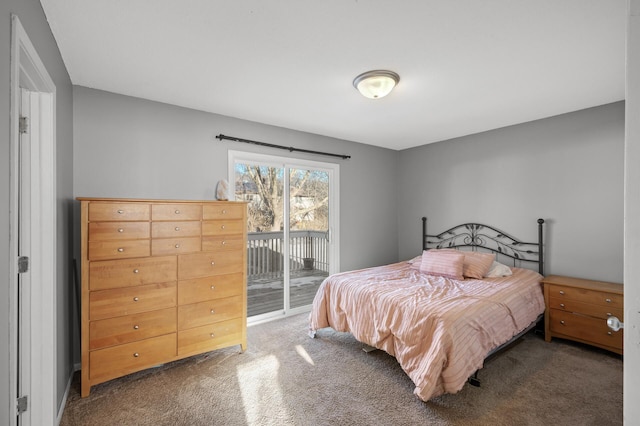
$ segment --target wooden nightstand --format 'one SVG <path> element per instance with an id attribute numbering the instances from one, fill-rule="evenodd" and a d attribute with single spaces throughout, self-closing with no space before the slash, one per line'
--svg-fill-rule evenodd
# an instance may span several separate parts
<path id="1" fill-rule="evenodd" d="M 623 321 L 623 284 L 596 281 L 562 276 L 553 275 L 543 278 L 545 305 L 545 341 L 550 342 L 552 337 L 558 337 L 588 344 L 612 351 L 619 354 L 623 354 L 623 330 L 613 331 L 607 325 L 607 317 L 614 316 Z"/>

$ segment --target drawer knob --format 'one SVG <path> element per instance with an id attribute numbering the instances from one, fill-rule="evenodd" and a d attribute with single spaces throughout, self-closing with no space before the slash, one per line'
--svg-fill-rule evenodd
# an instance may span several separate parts
<path id="1" fill-rule="evenodd" d="M 117 213 L 120 214 L 124 214 L 124 211 L 122 210 L 117 210 Z"/>
<path id="2" fill-rule="evenodd" d="M 565 293 L 565 292 L 561 290 L 560 292 L 559 290 L 559 294 L 561 295 L 564 295 Z"/>
<path id="3" fill-rule="evenodd" d="M 117 251 L 120 252 L 124 252 L 124 248 L 118 248 Z"/>
<path id="4" fill-rule="evenodd" d="M 609 331 L 606 333 L 610 336 L 612 336 L 612 333 L 613 332 Z"/>
<path id="5" fill-rule="evenodd" d="M 559 322 L 563 325 L 565 325 L 565 322 L 566 321 L 562 320 Z"/>
<path id="6" fill-rule="evenodd" d="M 215 290 L 215 289 L 214 285 L 211 285 L 210 288 L 211 290 Z"/>
<path id="7" fill-rule="evenodd" d="M 210 335 L 211 338 L 214 338 L 215 336 L 214 332 L 213 334 L 212 332 Z"/>
<path id="8" fill-rule="evenodd" d="M 605 300 L 606 303 L 610 303 L 613 301 L 609 298 L 608 298 L 606 299 Z"/>
<path id="9" fill-rule="evenodd" d="M 221 229 L 225 229 L 225 225 L 221 225 Z"/>
<path id="10" fill-rule="evenodd" d="M 226 245 L 226 241 L 222 241 L 221 243 L 222 245 Z"/>
<path id="11" fill-rule="evenodd" d="M 134 325 L 133 328 L 134 330 L 138 330 L 139 328 L 139 326 L 138 325 Z"/>
<path id="12" fill-rule="evenodd" d="M 215 312 L 212 308 L 210 311 L 211 314 L 215 314 Z"/>
<path id="13" fill-rule="evenodd" d="M 214 266 L 215 264 L 214 260 L 213 262 L 212 260 L 211 265 Z"/>
<path id="14" fill-rule="evenodd" d="M 138 269 L 134 269 L 133 272 L 134 274 L 138 274 L 139 272 L 139 270 Z"/>
<path id="15" fill-rule="evenodd" d="M 176 214 L 180 214 L 180 210 L 177 210 L 176 208 L 175 213 Z"/>
<path id="16" fill-rule="evenodd" d="M 561 303 L 560 306 L 561 308 L 565 308 L 565 304 Z"/>
<path id="17" fill-rule="evenodd" d="M 175 248 L 180 248 L 180 244 L 175 244 Z"/>
<path id="18" fill-rule="evenodd" d="M 124 229 L 123 228 L 119 228 L 118 231 L 119 233 L 123 233 L 124 231 Z"/>
<path id="19" fill-rule="evenodd" d="M 180 231 L 180 227 L 175 227 L 175 231 Z"/>
<path id="20" fill-rule="evenodd" d="M 137 352 L 132 355 L 137 358 L 138 356 L 139 358 L 139 352 L 138 354 Z"/>
<path id="21" fill-rule="evenodd" d="M 226 210 L 223 209 L 222 212 L 222 214 L 226 214 L 227 213 Z"/>
<path id="22" fill-rule="evenodd" d="M 133 300 L 135 302 L 139 301 L 139 297 L 134 297 Z"/>

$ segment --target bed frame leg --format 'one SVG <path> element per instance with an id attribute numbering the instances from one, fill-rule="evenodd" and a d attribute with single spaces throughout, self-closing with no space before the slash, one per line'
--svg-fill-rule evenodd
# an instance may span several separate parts
<path id="1" fill-rule="evenodd" d="M 476 387 L 480 387 L 480 381 L 478 377 L 478 370 L 476 370 L 474 374 L 470 377 L 469 377 L 468 381 L 471 385 Z"/>
<path id="2" fill-rule="evenodd" d="M 316 331 L 310 330 L 308 332 L 308 336 L 313 339 L 314 338 L 316 337 Z"/>

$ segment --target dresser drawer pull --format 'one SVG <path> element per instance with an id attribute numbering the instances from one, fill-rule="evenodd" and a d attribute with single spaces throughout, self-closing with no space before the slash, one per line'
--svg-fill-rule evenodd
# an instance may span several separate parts
<path id="1" fill-rule="evenodd" d="M 222 245 L 226 245 L 226 241 L 222 241 L 221 243 Z"/>
<path id="2" fill-rule="evenodd" d="M 175 214 L 180 214 L 180 210 L 175 210 Z"/>
<path id="3" fill-rule="evenodd" d="M 134 297 L 133 300 L 135 302 L 139 301 L 139 297 Z"/>
<path id="4" fill-rule="evenodd" d="M 565 325 L 565 322 L 566 321 L 562 320 L 559 322 L 563 325 Z"/>
<path id="5" fill-rule="evenodd" d="M 612 333 L 613 332 L 609 331 L 606 333 L 610 336 L 612 336 Z"/>
<path id="6" fill-rule="evenodd" d="M 606 316 L 609 317 L 613 316 L 613 314 L 609 312 L 608 313 L 607 311 Z"/>
<path id="7" fill-rule="evenodd" d="M 560 306 L 561 308 L 565 308 L 565 304 L 561 303 Z"/>
<path id="8" fill-rule="evenodd" d="M 215 290 L 215 289 L 214 285 L 211 285 L 210 288 L 211 290 Z"/>
<path id="9" fill-rule="evenodd" d="M 227 213 L 226 210 L 222 210 L 222 214 L 226 214 Z"/>
<path id="10" fill-rule="evenodd" d="M 117 213 L 120 214 L 124 214 L 124 211 L 122 210 L 117 210 Z"/>
<path id="11" fill-rule="evenodd" d="M 133 328 L 134 330 L 138 330 L 139 328 L 139 326 L 138 325 L 134 325 Z"/>
<path id="12" fill-rule="evenodd" d="M 124 252 L 124 248 L 118 248 L 117 251 L 120 252 Z"/>
<path id="13" fill-rule="evenodd" d="M 214 260 L 213 262 L 212 260 L 211 265 L 214 266 L 215 264 Z"/>
<path id="14" fill-rule="evenodd" d="M 561 290 L 560 292 L 559 290 L 559 294 L 561 295 L 564 295 L 565 293 L 565 292 Z"/>
<path id="15" fill-rule="evenodd" d="M 214 338 L 215 336 L 214 332 L 213 334 L 212 332 L 210 335 L 211 338 Z"/>
<path id="16" fill-rule="evenodd" d="M 119 233 L 123 233 L 124 231 L 124 229 L 123 228 L 119 228 L 118 231 Z"/>
<path id="17" fill-rule="evenodd" d="M 221 229 L 225 230 L 224 229 L 227 227 L 225 225 L 221 225 Z"/>
<path id="18" fill-rule="evenodd" d="M 139 272 L 139 270 L 138 269 L 134 269 L 133 272 L 134 274 L 138 274 Z"/>
<path id="19" fill-rule="evenodd" d="M 610 303 L 613 301 L 609 298 L 608 298 L 606 299 L 605 300 L 606 303 Z"/>
<path id="20" fill-rule="evenodd" d="M 175 248 L 180 248 L 180 244 L 175 244 Z"/>
<path id="21" fill-rule="evenodd" d="M 180 227 L 175 227 L 175 231 L 180 231 Z"/>
<path id="22" fill-rule="evenodd" d="M 211 309 L 210 312 L 211 314 L 215 314 L 215 313 L 214 309 Z"/>
<path id="23" fill-rule="evenodd" d="M 139 358 L 139 352 L 138 354 L 137 352 L 132 355 L 137 358 L 138 356 Z"/>

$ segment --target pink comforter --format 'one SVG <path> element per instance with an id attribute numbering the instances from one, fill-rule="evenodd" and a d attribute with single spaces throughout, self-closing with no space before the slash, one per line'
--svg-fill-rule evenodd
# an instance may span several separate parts
<path id="1" fill-rule="evenodd" d="M 504 343 L 531 324 L 544 310 L 544 300 L 540 285 L 541 275 L 528 269 L 513 268 L 513 276 L 480 280 L 468 279 L 461 281 L 426 275 L 413 268 L 406 261 L 389 265 L 335 274 L 327 278 L 320 287 L 314 299 L 309 328 L 313 336 L 318 329 L 330 327 L 337 331 L 352 333 L 357 340 L 385 351 L 395 357 L 416 386 L 414 393 L 424 401 L 444 393 L 456 393 L 462 388 L 471 374 L 482 367 L 484 358 L 491 350 Z"/>

